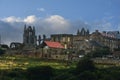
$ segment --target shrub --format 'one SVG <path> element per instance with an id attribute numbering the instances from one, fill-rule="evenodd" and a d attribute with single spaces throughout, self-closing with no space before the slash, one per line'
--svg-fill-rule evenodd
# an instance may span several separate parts
<path id="1" fill-rule="evenodd" d="M 97 77 L 97 75 L 93 72 L 89 71 L 86 71 L 82 72 L 82 73 L 78 75 L 78 79 L 81 80 L 98 80 Z"/>
<path id="2" fill-rule="evenodd" d="M 0 47 L 0 55 L 4 54 L 5 52 L 5 50 L 2 50 Z"/>
<path id="3" fill-rule="evenodd" d="M 85 57 L 81 59 L 78 63 L 76 67 L 76 73 L 79 74 L 82 72 L 87 71 L 94 71 L 96 69 L 94 64 L 92 60 L 91 60 L 87 57 Z"/>
<path id="4" fill-rule="evenodd" d="M 50 80 L 52 78 L 53 74 L 53 69 L 49 66 L 38 66 L 34 67 L 31 67 L 27 69 L 28 76 L 28 80 Z"/>

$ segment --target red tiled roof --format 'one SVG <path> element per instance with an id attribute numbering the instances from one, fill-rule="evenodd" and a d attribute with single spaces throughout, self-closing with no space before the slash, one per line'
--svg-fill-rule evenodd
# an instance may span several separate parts
<path id="1" fill-rule="evenodd" d="M 65 48 L 58 42 L 46 41 L 44 41 L 48 47 L 55 48 Z"/>

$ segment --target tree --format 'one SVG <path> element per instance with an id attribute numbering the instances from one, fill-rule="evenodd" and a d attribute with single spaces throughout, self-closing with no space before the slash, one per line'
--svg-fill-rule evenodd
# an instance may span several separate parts
<path id="1" fill-rule="evenodd" d="M 82 72 L 87 71 L 94 71 L 96 69 L 94 64 L 92 60 L 88 57 L 83 57 L 78 63 L 76 67 L 76 73 L 79 74 Z"/>
<path id="2" fill-rule="evenodd" d="M 94 58 L 95 57 L 100 57 L 111 54 L 110 51 L 111 50 L 107 47 L 103 47 L 103 48 L 96 49 L 96 50 L 91 52 Z"/>

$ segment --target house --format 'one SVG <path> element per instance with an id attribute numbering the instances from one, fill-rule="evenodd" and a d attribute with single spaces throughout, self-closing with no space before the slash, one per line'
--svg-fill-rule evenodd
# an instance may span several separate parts
<path id="1" fill-rule="evenodd" d="M 115 38 L 115 35 L 111 34 L 109 34 L 106 32 L 105 31 L 102 33 L 97 30 L 91 34 L 90 39 L 95 41 L 105 46 L 110 48 L 110 51 L 114 51 L 114 48 L 119 48 L 119 40 L 116 36 Z"/>
<path id="2" fill-rule="evenodd" d="M 43 41 L 42 46 L 42 50 L 43 48 L 42 53 L 42 58 L 53 59 L 61 60 L 65 60 L 68 59 L 68 55 L 66 55 L 64 46 L 60 43 L 59 42 L 49 41 Z"/>
<path id="3" fill-rule="evenodd" d="M 72 48 L 73 40 L 73 34 L 52 34 L 51 37 L 51 41 L 59 42 L 66 48 L 64 49 L 68 49 Z"/>
<path id="4" fill-rule="evenodd" d="M 43 43 L 44 47 L 54 48 L 63 49 L 65 48 L 58 42 L 48 41 L 44 41 Z"/>

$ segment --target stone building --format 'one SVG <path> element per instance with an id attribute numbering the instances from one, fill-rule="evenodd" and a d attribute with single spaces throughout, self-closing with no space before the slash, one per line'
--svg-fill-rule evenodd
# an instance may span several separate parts
<path id="1" fill-rule="evenodd" d="M 35 33 L 35 27 L 33 25 L 33 29 L 31 26 L 26 27 L 26 24 L 24 27 L 23 39 L 23 43 L 25 46 L 26 47 L 35 47 L 37 44 L 37 37 Z"/>
<path id="2" fill-rule="evenodd" d="M 92 40 L 76 40 L 75 42 L 74 40 L 73 47 L 74 45 L 73 49 L 76 54 L 80 55 L 84 55 L 91 52 L 92 51 L 93 51 L 99 48 L 102 48 L 103 46 L 97 42 Z"/>
<path id="3" fill-rule="evenodd" d="M 90 35 L 89 32 L 88 28 L 86 31 L 85 28 L 82 28 L 80 32 L 78 28 L 77 34 L 73 36 L 73 41 L 76 42 L 74 41 L 84 40 L 82 41 L 87 40 L 88 40 Z"/>
<path id="4" fill-rule="evenodd" d="M 115 35 L 107 33 L 108 32 L 102 32 L 102 33 L 97 30 L 91 34 L 90 39 L 90 40 L 94 40 L 99 43 L 105 46 L 110 48 L 111 51 L 114 51 L 115 48 L 119 48 L 119 40 L 116 36 L 115 38 Z"/>
<path id="5" fill-rule="evenodd" d="M 82 28 L 79 32 L 79 28 L 76 35 L 70 34 L 57 34 L 51 35 L 51 41 L 60 42 L 63 46 L 64 44 L 65 49 L 67 49 L 71 51 L 73 53 L 78 53 L 79 51 L 83 51 L 84 49 L 85 53 L 86 53 L 90 52 L 91 48 L 90 43 L 85 40 L 89 40 L 90 36 L 89 31 L 88 29 Z"/>
<path id="6" fill-rule="evenodd" d="M 58 42 L 48 41 L 43 41 L 42 45 L 43 47 L 42 53 L 41 57 L 47 59 L 55 59 L 64 60 L 68 58 L 68 54 L 67 56 L 64 51 L 65 50 L 63 45 Z"/>
<path id="7" fill-rule="evenodd" d="M 21 48 L 23 48 L 23 44 L 18 42 L 13 42 L 10 44 L 10 48 L 13 50 L 23 49 Z"/>
<path id="8" fill-rule="evenodd" d="M 94 32 L 90 34 L 89 35 L 89 30 L 85 30 L 83 27 L 80 32 L 78 29 L 77 34 L 78 35 L 74 35 L 73 38 L 73 48 L 76 52 L 77 51 L 83 50 L 87 52 L 94 50 L 98 48 L 107 47 L 109 47 L 111 51 L 114 51 L 114 49 L 120 48 L 120 33 L 117 31 L 111 31 L 107 32 L 103 31 L 105 32 L 100 32 L 97 30 Z"/>
<path id="9" fill-rule="evenodd" d="M 20 50 L 19 54 L 20 53 L 26 53 L 30 54 L 31 53 L 35 54 L 40 57 L 57 59 L 68 59 L 69 57 L 69 55 L 73 57 L 73 54 L 76 58 L 77 57 L 82 54 L 86 54 L 94 50 L 105 47 L 109 47 L 111 51 L 114 51 L 115 48 L 120 48 L 120 33 L 118 32 L 100 32 L 97 30 L 91 34 L 90 34 L 88 29 L 83 28 L 80 30 L 78 29 L 76 34 L 75 35 L 71 34 L 52 34 L 49 40 L 44 34 L 42 39 L 40 35 L 39 34 L 38 39 L 35 33 L 35 27 L 31 27 L 31 26 L 26 27 L 26 24 L 24 27 L 23 39 L 23 43 L 19 43 L 15 42 L 11 43 L 11 46 L 10 46 L 13 50 L 16 49 Z M 44 48 L 44 55 L 43 52 L 42 42 L 43 42 L 45 47 Z M 58 48 L 58 43 L 59 45 L 60 44 L 64 47 L 62 48 Z M 56 45 L 53 49 L 54 44 L 55 46 L 57 43 L 57 47 Z"/>
<path id="10" fill-rule="evenodd" d="M 86 53 L 90 51 L 89 45 L 87 41 L 88 39 L 89 41 L 90 33 L 89 35 L 89 30 L 84 28 L 83 27 L 80 31 L 78 28 L 77 34 L 73 36 L 73 51 L 74 49 L 75 53 L 78 53 L 82 51 L 82 55 L 84 51 L 85 54 Z"/>
<path id="11" fill-rule="evenodd" d="M 78 28 L 77 35 L 82 36 L 89 36 L 89 30 L 87 29 L 86 31 L 85 28 L 82 28 L 80 32 Z"/>
<path id="12" fill-rule="evenodd" d="M 65 48 L 66 49 L 70 49 L 74 46 L 72 46 L 73 42 L 73 34 L 52 34 L 51 37 L 51 41 L 60 42 Z"/>

